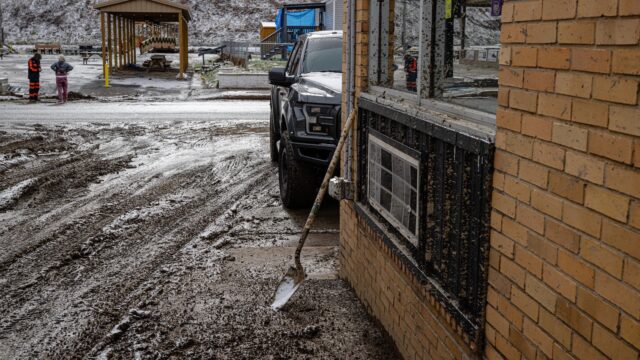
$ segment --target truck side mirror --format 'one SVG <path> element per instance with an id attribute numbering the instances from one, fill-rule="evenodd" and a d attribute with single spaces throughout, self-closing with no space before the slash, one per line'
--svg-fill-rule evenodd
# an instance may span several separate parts
<path id="1" fill-rule="evenodd" d="M 285 68 L 272 68 L 269 73 L 269 80 L 270 84 L 277 86 L 290 87 L 293 83 L 293 78 L 287 76 Z"/>

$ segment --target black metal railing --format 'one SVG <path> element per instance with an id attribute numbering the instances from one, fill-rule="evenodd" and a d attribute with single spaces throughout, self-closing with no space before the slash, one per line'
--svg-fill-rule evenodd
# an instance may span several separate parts
<path id="1" fill-rule="evenodd" d="M 283 36 L 282 42 L 291 43 L 295 43 L 299 37 L 305 34 L 323 30 L 322 26 L 288 26 L 284 29 L 286 29 L 286 36 L 287 37 Z"/>
<path id="2" fill-rule="evenodd" d="M 285 46 L 289 44 L 283 44 L 280 40 L 283 28 L 278 30 L 263 39 L 262 39 L 260 44 L 261 56 L 262 59 L 269 59 L 279 54 L 284 60 L 286 57 Z"/>
<path id="3" fill-rule="evenodd" d="M 460 132 L 433 122 L 416 118 L 407 114 L 364 99 L 360 99 L 358 138 L 358 177 L 359 191 L 358 202 L 386 226 L 385 230 L 395 235 L 412 252 L 413 262 L 425 277 L 425 282 L 436 283 L 430 290 L 475 343 L 479 344 L 483 328 L 487 286 L 488 256 L 490 228 L 490 202 L 494 146 L 492 141 Z M 368 137 L 370 129 L 420 153 L 419 233 L 417 246 L 405 238 L 369 204 L 367 184 L 368 168 Z"/>

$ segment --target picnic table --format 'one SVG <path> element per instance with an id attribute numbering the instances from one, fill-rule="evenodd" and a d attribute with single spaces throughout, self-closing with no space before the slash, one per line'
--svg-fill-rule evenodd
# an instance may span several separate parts
<path id="1" fill-rule="evenodd" d="M 166 71 L 170 66 L 172 61 L 168 61 L 165 56 L 166 55 L 153 55 L 150 59 L 143 64 L 147 68 L 147 72 L 154 68 L 158 68 L 163 71 Z"/>
<path id="2" fill-rule="evenodd" d="M 83 64 L 88 64 L 89 59 L 93 56 L 103 57 L 101 52 L 83 52 L 81 55 L 83 60 Z"/>
<path id="3" fill-rule="evenodd" d="M 62 50 L 62 49 L 61 45 L 56 43 L 57 44 L 36 44 L 34 49 L 32 50 L 35 55 L 35 53 L 48 54 L 60 54 Z"/>

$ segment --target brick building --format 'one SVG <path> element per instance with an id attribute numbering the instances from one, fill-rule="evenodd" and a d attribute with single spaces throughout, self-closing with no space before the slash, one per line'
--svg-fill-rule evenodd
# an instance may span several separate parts
<path id="1" fill-rule="evenodd" d="M 353 108 L 358 112 L 357 128 L 345 149 L 343 174 L 354 183 L 355 199 L 341 201 L 341 274 L 353 287 L 363 303 L 391 335 L 405 359 L 638 359 L 640 351 L 640 108 L 638 103 L 640 74 L 640 0 L 505 0 L 502 6 L 498 70 L 477 69 L 453 64 L 453 79 L 447 75 L 452 65 L 443 60 L 453 41 L 446 29 L 454 27 L 456 12 L 470 14 L 462 9 L 448 9 L 446 0 L 345 0 L 344 119 Z M 416 66 L 417 89 L 409 87 L 412 64 Z M 491 59 L 492 47 L 479 48 L 483 59 Z M 453 47 L 461 59 L 467 57 L 466 49 Z M 491 84 L 492 75 L 500 85 Z"/>

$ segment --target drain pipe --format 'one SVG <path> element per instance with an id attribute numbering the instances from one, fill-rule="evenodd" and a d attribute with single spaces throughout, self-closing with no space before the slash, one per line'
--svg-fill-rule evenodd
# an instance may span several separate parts
<path id="1" fill-rule="evenodd" d="M 355 54 L 354 50 L 355 46 L 355 28 L 356 30 L 355 12 L 356 0 L 345 0 L 347 5 L 347 13 L 349 18 L 346 24 L 346 38 L 345 60 L 346 66 L 345 83 L 345 87 L 343 95 L 345 98 L 345 108 L 343 113 L 347 116 L 351 115 L 356 106 L 355 89 Z M 345 141 L 343 149 L 344 153 L 344 162 L 341 174 L 341 177 L 331 179 L 328 190 L 330 196 L 339 201 L 344 200 L 355 200 L 355 195 L 354 182 L 352 173 L 353 155 L 353 131 L 350 131 Z"/>
<path id="2" fill-rule="evenodd" d="M 347 0 L 347 11 L 348 15 L 347 30 L 347 51 L 346 55 L 347 59 L 346 97 L 346 110 L 345 114 L 350 114 L 354 110 L 355 104 L 355 36 L 356 22 L 355 15 L 356 0 Z M 346 141 L 345 152 L 345 159 L 343 173 L 344 178 L 353 185 L 352 172 L 353 133 L 351 133 Z"/>

